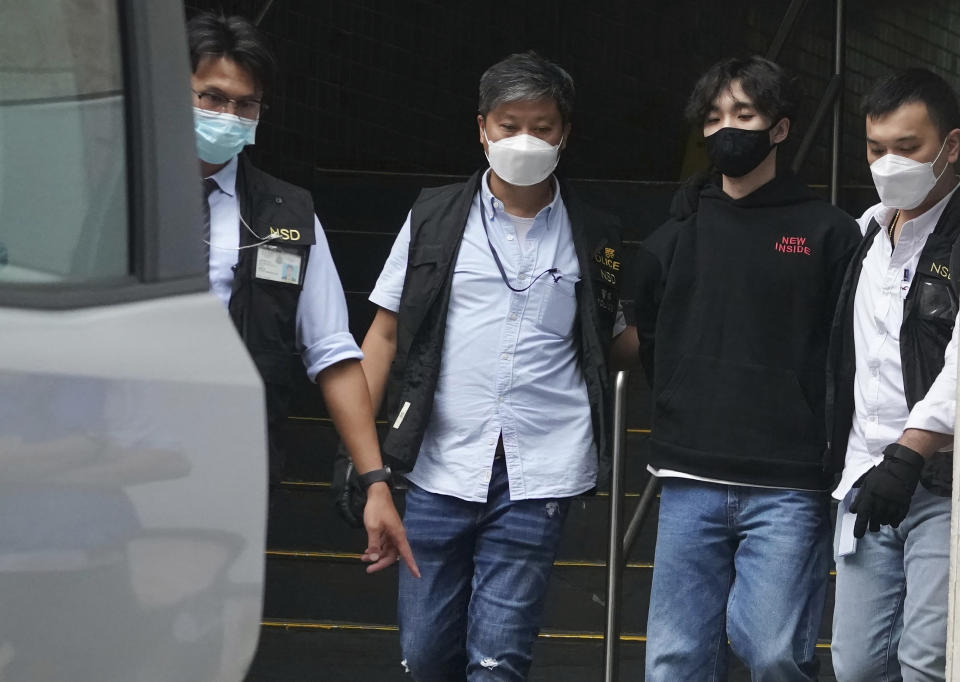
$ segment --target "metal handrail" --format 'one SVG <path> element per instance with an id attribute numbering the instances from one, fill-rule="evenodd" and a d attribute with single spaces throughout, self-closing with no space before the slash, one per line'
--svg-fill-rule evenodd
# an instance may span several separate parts
<path id="1" fill-rule="evenodd" d="M 658 493 L 660 488 L 660 483 L 659 478 L 651 475 L 646 485 L 634 512 L 623 540 L 623 551 L 624 563 L 633 547 L 652 504 Z"/>
<path id="2" fill-rule="evenodd" d="M 623 569 L 623 546 L 621 542 L 624 461 L 626 430 L 625 419 L 629 372 L 621 371 L 616 374 L 613 409 L 612 460 L 612 471 L 610 495 L 609 536 L 607 564 L 608 571 L 606 601 L 606 615 L 604 641 L 604 661 L 603 678 L 604 682 L 616 682 L 619 677 L 619 660 L 621 585 Z"/>
<path id="3" fill-rule="evenodd" d="M 619 651 L 621 628 L 620 607 L 621 603 L 622 579 L 627 557 L 635 542 L 659 489 L 659 480 L 652 475 L 648 481 L 632 516 L 626 534 L 622 533 L 624 490 L 627 388 L 629 373 L 621 370 L 616 376 L 613 409 L 612 460 L 612 475 L 611 479 L 607 570 L 606 616 L 604 638 L 603 682 L 616 682 L 619 678 Z"/>
<path id="4" fill-rule="evenodd" d="M 841 75 L 832 76 L 813 116 L 791 164 L 791 169 L 794 173 L 798 173 L 802 167 L 828 115 L 835 111 L 836 101 L 842 94 L 843 81 Z"/>
<path id="5" fill-rule="evenodd" d="M 806 0 L 792 0 L 786 11 L 775 35 L 766 53 L 766 57 L 773 61 L 777 61 L 784 46 L 791 34 L 806 4 Z"/>

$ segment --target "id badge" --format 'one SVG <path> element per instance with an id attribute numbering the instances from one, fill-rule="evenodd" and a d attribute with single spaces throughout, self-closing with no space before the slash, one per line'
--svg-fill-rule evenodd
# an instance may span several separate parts
<path id="1" fill-rule="evenodd" d="M 837 539 L 836 558 L 848 556 L 854 554 L 857 549 L 858 540 L 854 535 L 854 531 L 857 515 L 849 511 L 849 506 L 853 500 L 857 489 L 852 489 L 845 497 L 838 506 L 837 515 L 837 523 L 839 527 Z"/>
<path id="2" fill-rule="evenodd" d="M 289 284 L 298 285 L 301 281 L 303 258 L 299 252 L 292 252 L 278 246 L 270 245 L 261 245 L 257 250 L 255 273 L 255 278 Z"/>
<path id="3" fill-rule="evenodd" d="M 854 535 L 854 528 L 857 517 L 857 514 L 844 510 L 840 518 L 840 530 L 837 551 L 837 557 L 844 557 L 856 553 L 858 540 Z"/>

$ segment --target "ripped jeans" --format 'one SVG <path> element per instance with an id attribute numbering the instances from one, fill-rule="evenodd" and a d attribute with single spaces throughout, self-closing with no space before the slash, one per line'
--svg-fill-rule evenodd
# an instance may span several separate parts
<path id="1" fill-rule="evenodd" d="M 550 573 L 571 499 L 510 500 L 506 469 L 502 457 L 494 460 L 487 503 L 469 502 L 453 497 L 431 493 L 411 484 L 407 494 L 404 521 L 409 542 L 423 577 L 414 579 L 404 565 L 400 565 L 398 615 L 404 664 L 417 682 L 492 682 L 525 680 L 532 660 L 532 648 L 537 637 Z"/>

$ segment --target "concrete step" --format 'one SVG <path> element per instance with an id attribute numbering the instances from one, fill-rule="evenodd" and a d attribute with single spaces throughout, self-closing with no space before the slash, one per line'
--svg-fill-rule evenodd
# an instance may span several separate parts
<path id="1" fill-rule="evenodd" d="M 329 482 L 332 477 L 334 460 L 339 440 L 331 421 L 325 417 L 295 417 L 288 420 L 279 435 L 279 446 L 284 454 L 283 480 L 305 482 Z M 627 451 L 625 478 L 626 491 L 639 493 L 646 481 L 647 431 L 639 427 L 628 432 L 626 443 Z"/>
<path id="2" fill-rule="evenodd" d="M 366 531 L 349 527 L 336 513 L 332 490 L 325 484 L 287 483 L 274 495 L 268 525 L 268 549 L 360 552 L 366 544 Z M 572 502 L 558 556 L 562 560 L 602 560 L 607 556 L 609 513 L 609 496 L 601 495 L 579 497 Z M 653 562 L 658 504 L 656 500 L 629 556 L 631 562 Z M 634 493 L 626 499 L 626 514 L 629 519 L 639 501 L 639 495 Z M 403 511 L 404 490 L 395 492 L 395 501 L 399 510 Z"/>
<path id="3" fill-rule="evenodd" d="M 648 384 L 642 370 L 638 369 L 631 372 L 628 383 L 628 391 L 627 410 L 625 416 L 625 427 L 632 429 L 644 429 L 650 426 L 649 416 L 650 412 L 650 393 Z M 289 413 L 293 419 L 302 418 L 328 418 L 319 387 L 308 382 L 305 375 L 299 375 Z M 376 311 L 376 306 L 368 301 L 363 293 L 346 293 L 351 320 L 351 329 L 359 344 Z M 385 415 L 381 413 L 379 418 L 386 419 Z M 354 317 L 358 318 L 354 329 Z"/>
<path id="4" fill-rule="evenodd" d="M 320 389 L 298 373 L 289 413 L 290 417 L 279 444 L 284 450 L 287 462 L 292 468 L 286 477 L 301 480 L 328 480 L 328 476 L 320 477 L 312 473 L 293 475 L 304 467 L 310 467 L 318 455 L 324 456 L 327 451 L 335 452 L 337 437 L 324 406 Z M 628 395 L 625 418 L 625 427 L 636 432 L 649 430 L 650 391 L 642 371 L 638 369 L 630 373 L 628 385 Z M 375 306 L 367 301 L 363 293 L 347 293 L 347 299 L 350 310 L 351 329 L 359 343 L 375 312 Z M 628 455 L 641 454 L 632 443 L 628 442 Z M 385 426 L 384 421 L 380 426 L 382 437 Z M 381 413 L 381 421 L 386 417 Z"/>
<path id="5" fill-rule="evenodd" d="M 262 629 L 259 648 L 245 682 L 412 682 L 400 664 L 401 657 L 398 632 L 391 626 L 368 626 L 344 623 L 316 622 L 267 621 Z M 535 645 L 529 682 L 602 682 L 603 636 L 596 633 L 563 633 L 544 630 Z M 637 635 L 625 635 L 620 644 L 620 679 L 626 682 L 640 682 L 643 678 L 645 641 Z M 829 648 L 824 644 L 816 650 L 821 666 L 820 682 L 837 682 L 832 673 Z M 730 667 L 729 682 L 750 682 L 749 674 L 733 656 Z"/>
<path id="6" fill-rule="evenodd" d="M 312 620 L 396 624 L 397 568 L 392 568 L 373 575 L 366 575 L 357 555 L 270 551 L 267 557 L 264 614 L 266 618 L 288 620 Z M 558 561 L 552 572 L 542 624 L 547 629 L 602 632 L 605 620 L 606 568 L 602 563 Z M 652 572 L 651 564 L 629 564 L 624 573 L 621 603 L 623 632 L 645 633 Z M 824 617 L 819 635 L 825 642 L 830 639 L 834 582 L 831 575 Z"/>

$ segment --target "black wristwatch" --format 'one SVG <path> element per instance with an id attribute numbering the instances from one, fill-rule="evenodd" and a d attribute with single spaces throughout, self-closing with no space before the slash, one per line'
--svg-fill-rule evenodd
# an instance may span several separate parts
<path id="1" fill-rule="evenodd" d="M 372 484 L 383 481 L 389 484 L 392 473 L 388 465 L 382 468 L 373 470 L 357 476 L 357 480 L 365 493 Z"/>

